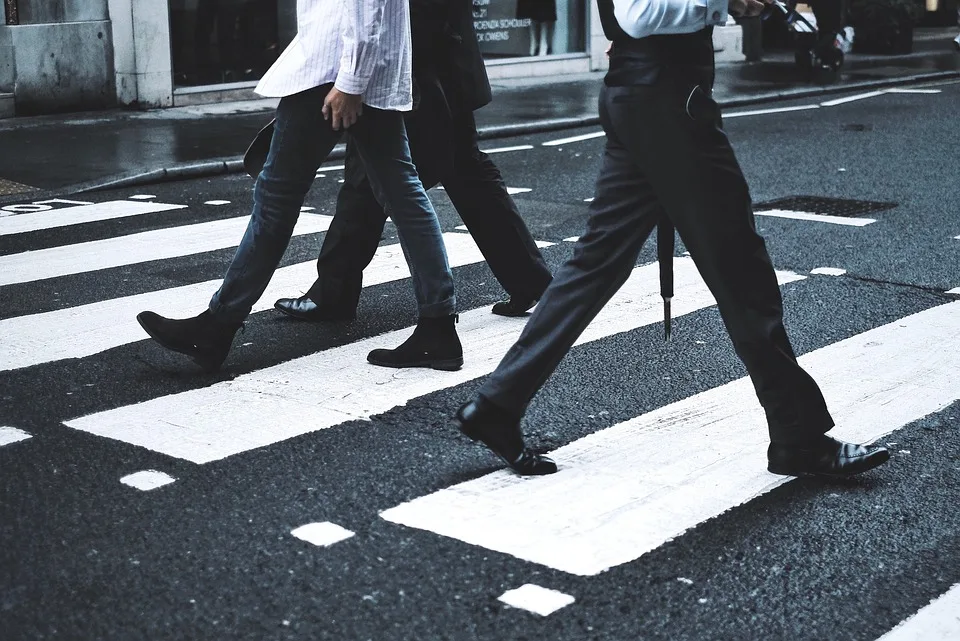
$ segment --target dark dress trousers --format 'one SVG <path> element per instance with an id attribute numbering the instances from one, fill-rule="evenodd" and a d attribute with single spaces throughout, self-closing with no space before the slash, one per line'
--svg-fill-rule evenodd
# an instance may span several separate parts
<path id="1" fill-rule="evenodd" d="M 766 414 L 771 440 L 782 443 L 801 442 L 826 432 L 834 425 L 817 384 L 798 364 L 783 325 L 780 289 L 763 239 L 756 231 L 748 187 L 723 128 L 719 109 L 712 97 L 713 71 L 712 29 L 686 35 L 657 35 L 634 40 L 621 31 L 613 18 L 612 0 L 599 0 L 605 31 L 613 44 L 610 66 L 599 101 L 599 111 L 607 142 L 586 229 L 576 244 L 573 257 L 559 269 L 518 340 L 479 391 L 482 397 L 519 416 L 592 319 L 630 276 L 642 246 L 662 216 L 666 216 L 678 232 L 715 299 L 735 349 L 747 369 Z"/>
<path id="2" fill-rule="evenodd" d="M 537 300 L 552 277 L 512 198 L 508 194 L 498 168 L 479 148 L 473 111 L 491 101 L 491 91 L 473 27 L 471 0 L 411 0 L 411 12 L 416 109 L 405 117 L 412 158 L 425 188 L 442 184 L 494 274 L 510 296 Z M 377 249 L 387 215 L 376 200 L 359 159 L 347 145 L 344 181 L 338 197 L 335 216 L 325 237 L 317 262 L 318 278 L 306 294 L 317 304 L 332 310 L 353 310 L 357 307 L 362 285 L 362 273 Z"/>

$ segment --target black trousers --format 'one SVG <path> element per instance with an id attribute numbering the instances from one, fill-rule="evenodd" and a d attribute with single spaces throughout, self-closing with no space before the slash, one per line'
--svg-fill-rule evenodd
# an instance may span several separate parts
<path id="1" fill-rule="evenodd" d="M 551 274 L 504 183 L 498 168 L 479 148 L 476 125 L 472 111 L 456 103 L 456 96 L 445 96 L 437 84 L 424 84 L 421 93 L 420 104 L 413 117 L 406 119 L 412 157 L 426 189 L 441 183 L 498 281 L 511 297 L 538 299 L 551 280 Z M 353 310 L 357 306 L 362 286 L 362 273 L 373 257 L 379 243 L 387 214 L 374 197 L 360 160 L 348 145 L 344 181 L 338 197 L 335 215 L 327 232 L 317 262 L 318 278 L 306 294 L 316 303 L 330 309 Z"/>
<path id="2" fill-rule="evenodd" d="M 664 69 L 652 85 L 603 88 L 600 98 L 600 119 L 608 139 L 586 230 L 576 244 L 573 257 L 559 269 L 518 340 L 478 392 L 489 400 L 519 416 L 589 323 L 631 274 L 643 245 L 661 216 L 666 215 L 675 227 L 714 297 L 737 353 L 746 366 L 767 416 L 771 440 L 788 443 L 805 440 L 826 432 L 834 425 L 817 384 L 798 364 L 782 323 L 782 302 L 776 277 L 762 237 L 756 232 L 748 188 L 722 126 L 719 109 L 711 97 L 711 74 Z"/>

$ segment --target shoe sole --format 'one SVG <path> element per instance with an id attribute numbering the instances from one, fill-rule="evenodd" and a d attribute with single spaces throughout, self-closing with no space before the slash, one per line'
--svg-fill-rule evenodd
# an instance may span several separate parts
<path id="1" fill-rule="evenodd" d="M 789 466 L 775 466 L 768 463 L 768 471 L 774 474 L 787 476 L 806 477 L 839 478 L 848 478 L 876 468 L 890 459 L 889 451 L 881 450 L 863 457 L 851 465 L 844 472 L 822 472 L 806 470 Z"/>
<path id="2" fill-rule="evenodd" d="M 187 350 L 178 347 L 169 343 L 157 335 L 142 321 L 141 317 L 138 313 L 137 318 L 138 323 L 142 328 L 153 340 L 166 349 L 186 356 L 207 373 L 212 373 L 219 370 L 223 361 L 216 363 L 201 358 Z"/>
<path id="3" fill-rule="evenodd" d="M 428 368 L 443 371 L 456 371 L 462 368 L 464 362 L 462 357 L 458 358 L 400 363 L 390 363 L 368 358 L 369 363 L 379 366 L 398 369 L 411 368 Z"/>

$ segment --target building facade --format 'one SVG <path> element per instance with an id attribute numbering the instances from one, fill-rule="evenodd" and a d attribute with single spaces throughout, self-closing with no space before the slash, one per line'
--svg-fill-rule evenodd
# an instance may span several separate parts
<path id="1" fill-rule="evenodd" d="M 256 98 L 251 89 L 296 33 L 296 0 L 2 0 L 6 25 L 0 26 L 0 116 L 102 108 L 115 105 L 156 108 Z M 594 3 L 589 0 L 463 0 L 473 2 L 475 25 L 491 78 L 496 79 L 581 73 L 605 66 L 605 44 Z"/>

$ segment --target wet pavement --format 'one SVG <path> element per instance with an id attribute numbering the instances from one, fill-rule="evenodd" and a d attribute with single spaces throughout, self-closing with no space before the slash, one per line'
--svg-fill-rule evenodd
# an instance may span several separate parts
<path id="1" fill-rule="evenodd" d="M 239 158 L 254 135 L 271 117 L 275 101 L 263 101 L 136 112 L 123 110 L 0 120 L 0 204 L 33 186 L 43 194 L 92 188 L 120 180 L 144 183 L 176 177 L 239 171 Z M 786 98 L 840 92 L 911 81 L 921 77 L 947 77 L 960 75 L 960 57 L 953 48 L 954 29 L 917 29 L 913 54 L 898 56 L 849 55 L 837 83 L 820 86 L 798 70 L 789 51 L 764 52 L 763 61 L 718 63 L 714 93 L 720 104 L 727 107 Z M 477 122 L 485 138 L 576 126 L 596 122 L 596 102 L 604 73 L 599 72 L 574 76 L 494 81 L 494 102 L 477 112 Z"/>

